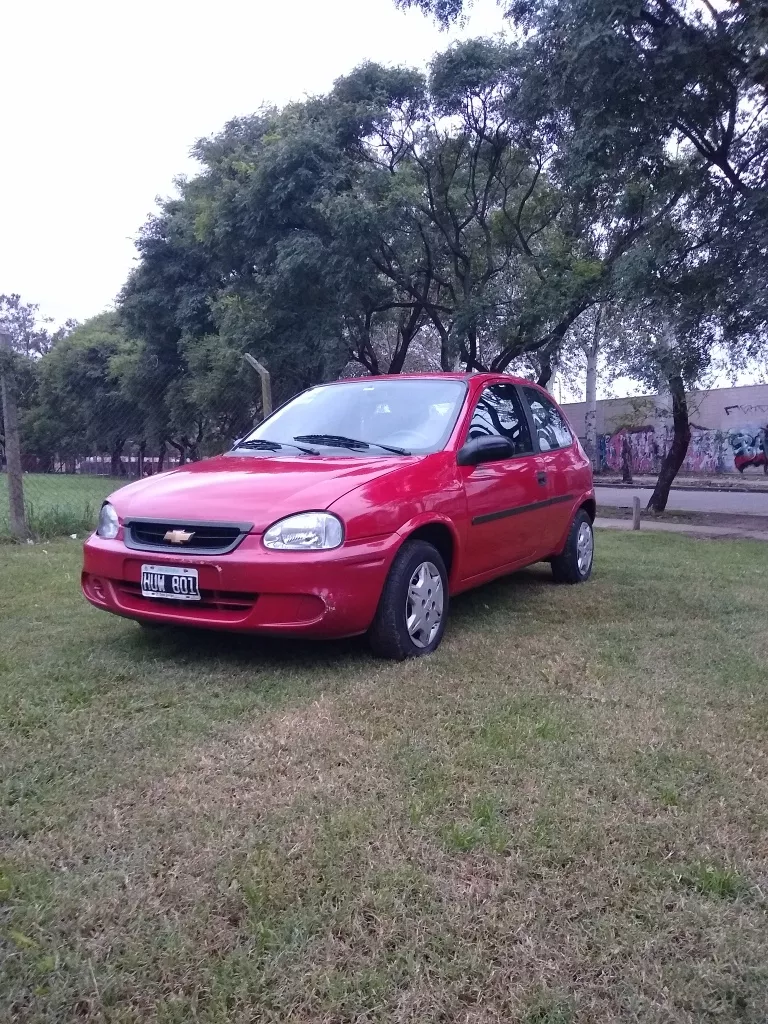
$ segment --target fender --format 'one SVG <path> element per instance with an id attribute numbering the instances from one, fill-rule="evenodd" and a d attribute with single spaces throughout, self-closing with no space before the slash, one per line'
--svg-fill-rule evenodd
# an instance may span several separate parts
<path id="1" fill-rule="evenodd" d="M 422 528 L 437 525 L 444 526 L 450 532 L 452 543 L 452 557 L 449 575 L 449 586 L 452 591 L 456 582 L 460 577 L 460 562 L 462 547 L 462 538 L 454 520 L 446 515 L 432 511 L 424 511 L 408 520 L 396 533 L 399 541 L 393 548 L 390 560 L 390 564 L 405 541 Z"/>
<path id="2" fill-rule="evenodd" d="M 569 517 L 567 526 L 553 554 L 557 555 L 562 554 L 565 547 L 574 517 L 580 508 L 590 502 L 596 507 L 596 502 L 594 489 L 580 495 L 574 502 L 571 508 L 571 513 Z"/>

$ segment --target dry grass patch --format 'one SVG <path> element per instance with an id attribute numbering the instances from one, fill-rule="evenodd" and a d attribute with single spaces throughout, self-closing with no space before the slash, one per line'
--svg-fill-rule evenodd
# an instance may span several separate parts
<path id="1" fill-rule="evenodd" d="M 283 644 L 173 633 L 144 636 L 130 624 L 92 612 L 76 596 L 76 546 L 0 551 L 0 614 L 9 625 L 0 640 L 0 698 L 4 718 L 0 890 L 0 1014 L 19 1021 L 443 1021 L 560 1024 L 605 1021 L 701 1022 L 740 1021 L 763 1024 L 768 1017 L 768 948 L 764 901 L 768 886 L 765 633 L 758 628 L 768 574 L 768 549 L 744 543 L 702 543 L 681 538 L 600 535 L 597 577 L 587 588 L 557 588 L 539 568 L 457 600 L 446 642 L 435 657 L 397 666 L 372 662 L 362 644 Z M 29 645 L 29 621 L 46 625 Z"/>

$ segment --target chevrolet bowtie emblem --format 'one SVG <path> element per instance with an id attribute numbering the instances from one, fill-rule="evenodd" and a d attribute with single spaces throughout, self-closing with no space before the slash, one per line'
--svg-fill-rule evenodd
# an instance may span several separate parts
<path id="1" fill-rule="evenodd" d="M 191 540 L 194 535 L 194 532 L 188 532 L 182 529 L 174 529 L 166 532 L 164 536 L 164 540 L 173 544 L 181 544 L 186 543 Z"/>

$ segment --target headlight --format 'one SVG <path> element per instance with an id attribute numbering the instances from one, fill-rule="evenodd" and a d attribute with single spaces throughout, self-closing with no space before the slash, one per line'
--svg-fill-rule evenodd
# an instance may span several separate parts
<path id="1" fill-rule="evenodd" d="M 98 536 L 104 539 L 113 539 L 117 537 L 119 530 L 119 520 L 116 512 L 114 508 L 111 504 L 105 502 L 101 508 L 96 532 Z"/>
<path id="2" fill-rule="evenodd" d="M 270 549 L 283 550 L 325 550 L 339 547 L 343 540 L 343 526 L 340 520 L 332 514 L 320 512 L 309 512 L 292 516 L 273 524 L 265 533 L 263 539 L 265 546 Z"/>

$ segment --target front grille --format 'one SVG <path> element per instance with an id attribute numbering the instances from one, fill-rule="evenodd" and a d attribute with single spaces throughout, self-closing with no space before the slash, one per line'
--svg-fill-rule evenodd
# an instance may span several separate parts
<path id="1" fill-rule="evenodd" d="M 134 518 L 125 521 L 125 543 L 127 547 L 138 550 L 151 551 L 174 551 L 187 554 L 224 554 L 235 549 L 251 529 L 252 524 L 241 524 L 197 521 L 173 522 Z M 183 537 L 184 533 L 191 535 L 188 540 Z"/>
<path id="2" fill-rule="evenodd" d="M 192 615 L 199 609 L 211 609 L 223 612 L 246 612 L 253 608 L 257 595 L 253 593 L 233 592 L 214 590 L 200 590 L 201 600 L 193 602 L 175 602 L 143 597 L 140 584 L 127 581 L 119 581 L 114 584 L 119 593 L 133 603 L 167 613 L 171 609 L 187 616 Z"/>

